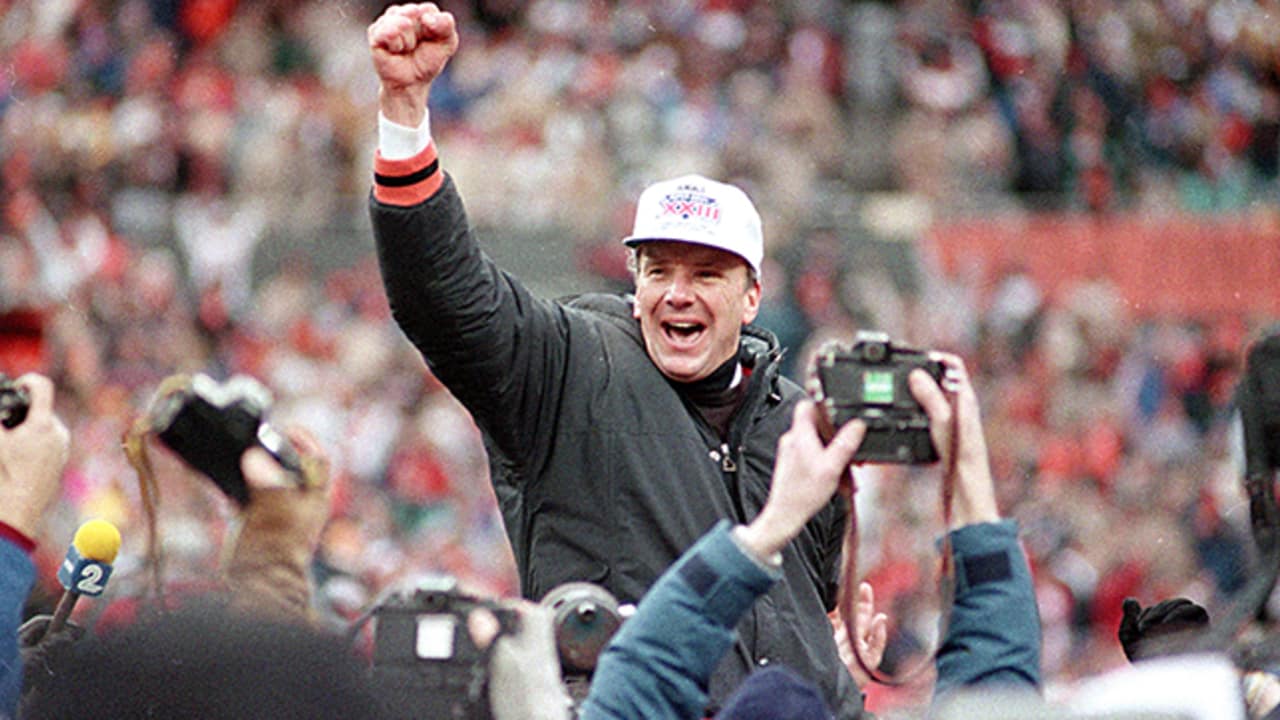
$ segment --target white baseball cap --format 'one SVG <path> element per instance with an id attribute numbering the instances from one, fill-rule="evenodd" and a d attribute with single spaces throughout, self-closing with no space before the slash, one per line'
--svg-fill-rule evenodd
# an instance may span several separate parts
<path id="1" fill-rule="evenodd" d="M 639 196 L 633 230 L 623 241 L 630 248 L 649 241 L 679 241 L 707 246 L 730 252 L 743 258 L 759 278 L 763 252 L 763 240 L 761 219 L 753 204 L 744 192 L 736 186 L 711 180 L 700 175 L 686 175 L 650 184 Z"/>

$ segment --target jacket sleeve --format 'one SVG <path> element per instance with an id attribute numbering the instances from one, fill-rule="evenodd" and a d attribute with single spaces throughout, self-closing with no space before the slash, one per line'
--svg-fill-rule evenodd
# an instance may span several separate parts
<path id="1" fill-rule="evenodd" d="M 723 519 L 660 577 L 605 649 L 593 676 L 590 691 L 579 717 L 583 720 L 638 718 L 700 718 L 708 700 L 707 686 L 713 671 L 734 640 L 734 626 L 755 600 L 772 586 L 779 576 L 748 557 L 731 537 L 731 524 Z"/>
<path id="2" fill-rule="evenodd" d="M 938 676 L 935 688 L 935 701 L 958 689 L 979 685 L 985 688 L 1038 689 L 1041 683 L 1041 629 L 1029 567 L 1018 541 L 1016 524 L 1011 519 L 998 522 L 965 526 L 950 533 L 955 571 L 955 599 L 937 661 Z"/>
<path id="3" fill-rule="evenodd" d="M 312 620 L 313 585 L 310 570 L 329 512 L 329 484 L 326 476 L 322 484 L 311 486 L 254 489 L 251 502 L 243 509 L 242 524 L 225 557 L 222 568 L 231 606 L 247 612 L 273 614 L 281 619 Z"/>
<path id="4" fill-rule="evenodd" d="M 377 158 L 374 190 L 370 199 L 370 212 L 384 286 L 396 322 L 422 354 L 431 370 L 467 408 L 474 418 L 509 459 L 528 466 L 545 448 L 533 445 L 535 438 L 549 435 L 531 430 L 550 427 L 558 411 L 560 386 L 564 372 L 568 330 L 563 308 L 533 297 L 517 279 L 499 269 L 478 247 L 453 181 L 439 169 L 433 144 L 415 158 L 391 162 Z"/>
<path id="5" fill-rule="evenodd" d="M 843 573 L 844 546 L 846 541 L 846 528 L 849 515 L 851 511 L 848 498 L 838 493 L 825 510 L 822 522 L 825 532 L 821 556 L 820 583 L 822 601 L 827 612 L 834 611 L 837 607 L 840 583 Z"/>
<path id="6" fill-rule="evenodd" d="M 0 717 L 15 717 L 17 710 L 23 677 L 17 635 L 22 618 L 23 607 L 34 583 L 35 577 L 34 565 L 28 554 L 7 537 L 0 536 L 0 611 L 3 615 L 3 635 L 0 639 Z"/>

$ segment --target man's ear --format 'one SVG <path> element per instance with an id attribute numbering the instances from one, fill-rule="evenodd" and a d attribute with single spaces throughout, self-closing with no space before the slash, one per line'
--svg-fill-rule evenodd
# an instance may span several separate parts
<path id="1" fill-rule="evenodd" d="M 759 310 L 762 293 L 761 285 L 757 279 L 746 292 L 743 313 L 742 324 L 746 325 L 753 321 L 758 314 Z"/>

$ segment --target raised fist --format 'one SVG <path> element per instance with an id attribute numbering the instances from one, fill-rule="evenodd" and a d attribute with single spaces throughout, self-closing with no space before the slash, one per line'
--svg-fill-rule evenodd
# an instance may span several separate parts
<path id="1" fill-rule="evenodd" d="M 391 6 L 367 28 L 367 36 L 375 70 L 381 83 L 380 102 L 383 111 L 391 120 L 411 125 L 420 120 L 431 82 L 440 74 L 458 47 L 459 39 L 453 14 L 440 10 L 433 2 Z"/>

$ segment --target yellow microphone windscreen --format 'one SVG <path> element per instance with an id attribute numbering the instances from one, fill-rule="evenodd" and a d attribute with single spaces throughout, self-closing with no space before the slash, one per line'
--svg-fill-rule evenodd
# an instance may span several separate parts
<path id="1" fill-rule="evenodd" d="M 119 531 L 112 523 L 99 519 L 95 519 L 86 522 L 79 527 L 74 536 L 73 544 L 82 557 L 92 560 L 109 564 L 113 562 L 118 552 L 122 541 Z"/>

